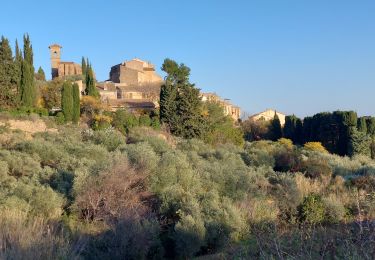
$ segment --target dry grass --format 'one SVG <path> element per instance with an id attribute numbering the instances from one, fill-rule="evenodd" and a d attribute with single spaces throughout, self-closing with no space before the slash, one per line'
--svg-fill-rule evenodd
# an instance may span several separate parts
<path id="1" fill-rule="evenodd" d="M 24 213 L 12 210 L 3 210 L 0 214 L 0 259 L 79 259 L 78 255 L 82 247 L 82 243 L 71 244 L 68 239 L 64 234 L 62 229 L 55 224 L 49 223 L 45 220 L 41 218 L 31 218 Z"/>
<path id="2" fill-rule="evenodd" d="M 303 197 L 313 193 L 318 194 L 320 194 L 325 187 L 321 182 L 319 179 L 310 179 L 305 177 L 301 174 L 296 174 L 295 179 L 298 189 Z"/>

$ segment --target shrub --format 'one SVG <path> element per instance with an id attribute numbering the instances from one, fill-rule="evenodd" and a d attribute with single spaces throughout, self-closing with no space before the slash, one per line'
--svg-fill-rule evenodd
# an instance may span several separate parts
<path id="1" fill-rule="evenodd" d="M 280 138 L 277 142 L 283 146 L 284 146 L 289 149 L 292 149 L 293 147 L 293 141 L 289 139 L 285 138 Z"/>
<path id="2" fill-rule="evenodd" d="M 333 196 L 332 196 L 327 197 L 322 199 L 324 206 L 325 216 L 325 220 L 331 223 L 338 223 L 343 220 L 346 214 L 346 210 L 344 205 L 343 204 L 337 197 Z"/>
<path id="3" fill-rule="evenodd" d="M 321 158 L 311 157 L 303 163 L 303 167 L 302 167 L 305 172 L 305 176 L 311 178 L 323 178 L 330 179 L 332 175 L 332 170 L 327 161 Z"/>
<path id="4" fill-rule="evenodd" d="M 283 147 L 275 151 L 274 155 L 275 161 L 274 171 L 279 171 L 284 172 L 293 171 L 291 172 L 299 171 L 300 164 L 300 160 L 299 155 L 296 151 L 287 149 Z"/>
<path id="5" fill-rule="evenodd" d="M 315 194 L 311 194 L 304 198 L 304 199 L 302 203 L 299 207 L 299 215 L 300 221 L 310 224 L 318 224 L 323 222 L 325 218 L 325 206 L 320 195 Z"/>
<path id="6" fill-rule="evenodd" d="M 112 125 L 114 127 L 124 134 L 128 133 L 130 129 L 139 125 L 139 122 L 136 116 L 130 113 L 125 110 L 118 110 L 113 114 L 113 118 Z"/>
<path id="7" fill-rule="evenodd" d="M 297 207 L 301 202 L 302 197 L 295 180 L 294 175 L 287 173 L 274 173 L 269 175 L 269 181 L 271 185 L 270 189 L 270 193 L 272 197 L 276 202 L 279 209 L 280 210 L 279 219 L 291 223 L 295 223 L 295 218 Z"/>
<path id="8" fill-rule="evenodd" d="M 79 253 L 82 249 L 83 242 L 70 240 L 60 227 L 53 223 L 47 223 L 45 219 L 41 218 L 31 218 L 24 213 L 13 210 L 2 210 L 0 214 L 0 242 L 2 246 L 0 253 L 0 258 L 3 259 L 79 259 L 78 251 Z"/>
<path id="9" fill-rule="evenodd" d="M 328 152 L 324 146 L 319 142 L 308 142 L 304 144 L 304 148 L 308 150 L 313 151 L 324 153 L 328 153 Z"/>
<path id="10" fill-rule="evenodd" d="M 204 226 L 204 222 L 199 218 L 195 217 L 194 219 L 191 215 L 180 215 L 180 221 L 176 224 L 175 229 L 174 238 L 176 245 L 176 251 L 179 256 L 183 258 L 189 258 L 195 255 L 200 249 L 204 244 L 205 233 L 206 231 Z"/>
<path id="11" fill-rule="evenodd" d="M 258 149 L 252 149 L 251 151 L 246 153 L 242 153 L 242 158 L 247 165 L 249 166 L 258 167 L 265 166 L 269 167 L 274 168 L 275 164 L 275 160 L 272 154 L 269 153 L 265 151 Z"/>
<path id="12" fill-rule="evenodd" d="M 257 225 L 262 225 L 270 223 L 276 223 L 280 213 L 276 203 L 273 199 L 264 197 L 258 197 L 250 198 L 250 197 L 245 200 L 241 202 L 240 207 L 245 214 L 250 224 Z"/>
<path id="13" fill-rule="evenodd" d="M 138 170 L 150 172 L 156 168 L 159 160 L 158 156 L 156 154 L 148 143 L 144 142 L 140 143 L 127 145 L 124 149 L 128 156 L 130 163 Z"/>
<path id="14" fill-rule="evenodd" d="M 63 113 L 62 112 L 58 112 L 55 117 L 56 124 L 61 125 L 65 123 L 65 118 Z"/>
<path id="15" fill-rule="evenodd" d="M 125 144 L 125 138 L 122 134 L 115 130 L 111 128 L 108 128 L 104 130 L 93 131 L 87 130 L 82 132 L 82 136 L 84 141 L 91 141 L 95 144 L 100 145 L 102 145 L 107 148 L 108 151 L 114 151 L 119 147 Z"/>
<path id="16" fill-rule="evenodd" d="M 104 115 L 94 115 L 92 119 L 91 126 L 94 130 L 103 130 L 107 129 L 111 127 L 111 123 L 112 119 L 110 116 Z"/>
<path id="17" fill-rule="evenodd" d="M 19 152 L 15 151 L 10 152 L 8 151 L 0 150 L 0 160 L 7 162 L 9 170 L 9 174 L 15 177 L 30 176 L 41 171 L 39 160 L 39 158 L 35 157 L 34 158 L 29 156 L 29 155 Z"/>

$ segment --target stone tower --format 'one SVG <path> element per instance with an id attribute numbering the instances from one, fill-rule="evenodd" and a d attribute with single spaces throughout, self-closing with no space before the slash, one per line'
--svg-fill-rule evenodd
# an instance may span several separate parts
<path id="1" fill-rule="evenodd" d="M 51 58 L 51 67 L 52 79 L 56 77 L 58 77 L 58 69 L 61 59 L 61 48 L 63 47 L 57 44 L 54 44 L 49 46 Z"/>

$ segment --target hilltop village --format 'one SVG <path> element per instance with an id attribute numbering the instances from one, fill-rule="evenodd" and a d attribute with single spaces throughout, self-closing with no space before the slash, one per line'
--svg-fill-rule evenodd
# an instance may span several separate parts
<path id="1" fill-rule="evenodd" d="M 137 58 L 117 64 L 111 67 L 108 80 L 101 82 L 96 82 L 96 87 L 100 95 L 101 101 L 111 107 L 112 110 L 123 108 L 133 111 L 140 109 L 145 110 L 153 110 L 159 107 L 160 89 L 164 82 L 163 78 L 157 74 L 154 64 Z M 80 64 L 69 61 L 61 61 L 62 47 L 58 44 L 53 44 L 49 46 L 51 58 L 51 71 L 52 79 L 83 75 L 82 68 Z M 241 111 L 239 107 L 232 104 L 227 100 L 223 99 L 215 93 L 201 93 L 202 102 L 214 102 L 220 105 L 223 109 L 225 114 L 231 117 L 236 121 L 240 120 Z M 81 80 L 76 80 L 78 85 L 82 94 L 86 84 Z"/>

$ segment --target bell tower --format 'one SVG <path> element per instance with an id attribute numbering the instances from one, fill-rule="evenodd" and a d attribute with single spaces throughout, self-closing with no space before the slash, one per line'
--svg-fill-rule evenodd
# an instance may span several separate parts
<path id="1" fill-rule="evenodd" d="M 53 44 L 49 46 L 51 58 L 51 69 L 52 79 L 55 79 L 53 78 L 58 77 L 58 68 L 61 58 L 61 52 L 62 46 L 61 46 L 57 44 Z"/>

